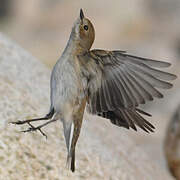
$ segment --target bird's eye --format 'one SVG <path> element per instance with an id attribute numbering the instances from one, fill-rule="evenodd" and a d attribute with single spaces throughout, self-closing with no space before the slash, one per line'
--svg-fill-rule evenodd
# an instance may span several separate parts
<path id="1" fill-rule="evenodd" d="M 84 29 L 87 31 L 88 30 L 88 26 L 86 25 L 84 25 Z"/>

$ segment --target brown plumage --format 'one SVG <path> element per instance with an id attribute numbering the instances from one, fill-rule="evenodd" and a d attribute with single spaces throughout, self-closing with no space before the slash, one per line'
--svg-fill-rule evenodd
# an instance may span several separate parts
<path id="1" fill-rule="evenodd" d="M 124 51 L 110 51 L 94 49 L 95 50 L 90 50 L 95 38 L 95 32 L 92 23 L 84 15 L 82 10 L 80 10 L 80 15 L 74 25 L 67 45 L 62 55 L 54 67 L 51 76 L 51 104 L 49 113 L 44 118 L 13 122 L 16 124 L 30 123 L 31 128 L 24 132 L 38 130 L 44 135 L 41 129 L 44 126 L 59 119 L 63 122 L 64 132 L 68 152 L 67 163 L 73 172 L 75 171 L 75 148 L 80 132 L 84 111 L 86 105 L 89 112 L 96 115 L 109 119 L 115 125 L 127 128 L 131 128 L 137 130 L 137 126 L 147 132 L 153 132 L 154 126 L 142 117 L 141 115 L 152 116 L 138 108 L 139 104 L 143 104 L 148 101 L 151 101 L 155 98 L 162 98 L 163 96 L 157 88 L 169 89 L 173 85 L 166 81 L 174 80 L 177 76 L 157 69 L 155 68 L 165 68 L 170 66 L 170 63 L 129 55 Z M 50 121 L 37 127 L 32 126 L 30 122 L 44 119 L 51 119 Z"/>

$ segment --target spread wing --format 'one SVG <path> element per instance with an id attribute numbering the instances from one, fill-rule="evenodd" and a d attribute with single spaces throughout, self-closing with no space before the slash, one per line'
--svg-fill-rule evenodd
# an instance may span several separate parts
<path id="1" fill-rule="evenodd" d="M 139 57 L 130 55 L 125 52 L 121 51 L 112 51 L 96 50 L 92 50 L 86 54 L 84 59 L 86 63 L 87 72 L 89 72 L 88 81 L 88 108 L 90 113 L 98 115 L 109 119 L 113 124 L 136 130 L 136 125 L 146 131 L 153 131 L 154 126 L 152 125 L 139 114 L 150 115 L 149 114 L 137 108 L 139 104 L 143 104 L 147 101 L 151 101 L 155 98 L 161 98 L 163 97 L 162 93 L 157 89 L 161 88 L 164 89 L 168 89 L 172 87 L 172 83 L 166 82 L 176 79 L 175 75 L 156 69 L 157 68 L 165 68 L 170 66 L 170 63 L 144 58 Z"/>

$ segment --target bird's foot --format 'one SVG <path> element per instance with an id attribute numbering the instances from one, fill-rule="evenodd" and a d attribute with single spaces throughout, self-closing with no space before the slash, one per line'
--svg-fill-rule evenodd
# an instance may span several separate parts
<path id="1" fill-rule="evenodd" d="M 41 130 L 41 126 L 34 127 L 32 124 L 28 123 L 28 125 L 31 127 L 29 129 L 21 131 L 21 132 L 25 132 L 23 133 L 28 132 L 37 131 L 38 130 L 42 135 L 46 137 L 47 140 L 47 135 Z"/>
<path id="2" fill-rule="evenodd" d="M 11 122 L 9 123 L 11 124 L 19 125 L 27 123 L 27 121 L 19 121 L 21 120 L 17 121 Z"/>

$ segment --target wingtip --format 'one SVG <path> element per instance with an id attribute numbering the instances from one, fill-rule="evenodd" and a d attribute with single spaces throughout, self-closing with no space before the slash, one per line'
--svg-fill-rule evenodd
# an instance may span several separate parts
<path id="1" fill-rule="evenodd" d="M 164 61 L 161 61 L 163 62 L 162 65 L 162 69 L 164 67 L 165 68 L 170 67 L 172 64 L 168 62 Z"/>
<path id="2" fill-rule="evenodd" d="M 174 80 L 178 78 L 178 76 L 174 74 L 172 74 L 173 76 L 172 80 Z"/>
<path id="3" fill-rule="evenodd" d="M 137 111 L 142 114 L 147 116 L 152 117 L 152 115 L 138 108 L 136 108 L 136 112 Z"/>

